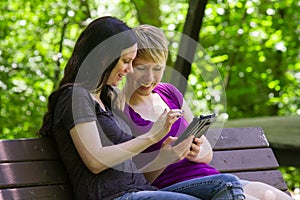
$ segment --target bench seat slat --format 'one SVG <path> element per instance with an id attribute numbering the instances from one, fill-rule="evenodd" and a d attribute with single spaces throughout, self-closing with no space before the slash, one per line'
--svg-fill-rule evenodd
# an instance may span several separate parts
<path id="1" fill-rule="evenodd" d="M 27 200 L 38 199 L 36 200 L 45 199 L 68 200 L 72 200 L 72 188 L 68 185 L 55 185 L 51 186 L 47 186 L 29 187 L 22 188 L 8 189 L 0 189 L 0 200 L 10 200 L 8 199 L 17 200 Z"/>
<path id="2" fill-rule="evenodd" d="M 224 172 L 246 171 L 253 170 L 251 171 L 258 170 L 271 169 L 275 169 L 279 166 L 271 148 L 260 148 L 258 149 L 247 149 L 239 150 L 219 151 L 215 151 L 211 165 L 219 170 L 219 171 Z"/>
<path id="3" fill-rule="evenodd" d="M 59 159 L 58 155 L 54 142 L 49 138 L 40 138 L 36 139 L 30 139 L 8 140 L 0 140 L 0 163 L 4 162 L 29 161 L 36 160 Z"/>
<path id="4" fill-rule="evenodd" d="M 42 185 L 59 184 L 63 183 L 68 182 L 67 174 L 65 173 L 64 168 L 61 162 L 55 161 L 37 161 L 33 162 L 9 163 L 4 163 L 0 164 L 1 171 L 0 172 L 0 188 L 6 188 L 30 186 Z"/>
<path id="5" fill-rule="evenodd" d="M 283 191 L 285 191 L 288 189 L 285 183 L 280 171 L 278 170 L 269 170 L 265 171 L 255 171 L 243 172 L 239 172 L 231 173 L 237 175 L 240 179 L 245 180 L 254 181 L 258 181 L 266 183 L 275 187 Z"/>
<path id="6" fill-rule="evenodd" d="M 267 147 L 270 145 L 269 144 L 266 137 L 265 137 L 263 129 L 259 127 L 247 127 L 245 128 L 225 128 L 221 130 L 219 129 L 209 129 L 208 134 L 207 132 L 207 137 L 213 141 L 217 141 L 217 142 L 214 147 L 214 150 L 218 150 L 239 149 L 252 148 Z"/>

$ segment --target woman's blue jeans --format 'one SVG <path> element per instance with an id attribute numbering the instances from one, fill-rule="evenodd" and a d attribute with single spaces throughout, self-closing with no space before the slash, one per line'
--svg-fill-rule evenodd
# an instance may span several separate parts
<path id="1" fill-rule="evenodd" d="M 243 192 L 242 186 L 239 180 L 236 176 L 228 174 L 216 174 L 218 175 L 213 175 L 189 180 L 174 184 L 158 191 L 144 191 L 128 193 L 116 199 L 117 200 L 198 200 L 242 200 L 246 198 Z"/>
<path id="2" fill-rule="evenodd" d="M 127 193 L 124 195 L 113 200 L 199 200 L 199 198 L 185 194 L 173 192 L 163 191 L 159 191 L 143 191 Z"/>
<path id="3" fill-rule="evenodd" d="M 242 185 L 238 177 L 230 174 L 216 174 L 218 175 L 213 175 L 189 180 L 178 183 L 172 185 L 162 189 L 164 191 L 169 191 L 187 194 L 197 197 L 203 200 L 242 200 L 246 198 L 243 191 Z"/>

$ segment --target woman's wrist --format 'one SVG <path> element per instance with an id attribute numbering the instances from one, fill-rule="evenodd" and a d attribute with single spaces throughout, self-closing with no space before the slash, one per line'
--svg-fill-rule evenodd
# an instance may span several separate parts
<path id="1" fill-rule="evenodd" d="M 150 145 L 148 146 L 150 146 L 158 142 L 159 141 L 155 136 L 152 132 L 151 134 L 151 129 L 149 132 L 144 134 L 137 137 L 138 138 L 143 141 L 144 141 Z"/>

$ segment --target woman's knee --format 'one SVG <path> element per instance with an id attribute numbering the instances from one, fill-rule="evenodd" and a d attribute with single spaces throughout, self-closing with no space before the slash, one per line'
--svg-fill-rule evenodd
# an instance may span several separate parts
<path id="1" fill-rule="evenodd" d="M 222 180 L 222 184 L 221 184 L 217 193 L 214 197 L 213 199 L 224 199 L 224 196 L 226 196 L 226 199 L 245 199 L 245 197 L 242 185 L 239 178 L 237 176 L 230 174 L 220 174 L 219 179 L 220 180 Z"/>
<path id="2" fill-rule="evenodd" d="M 239 178 L 236 176 L 232 174 L 220 174 L 220 178 L 226 183 L 232 183 L 234 185 L 242 187 L 242 185 Z"/>

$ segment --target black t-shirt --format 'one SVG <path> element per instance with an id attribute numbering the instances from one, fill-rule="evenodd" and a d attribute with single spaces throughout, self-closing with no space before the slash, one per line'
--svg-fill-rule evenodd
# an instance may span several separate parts
<path id="1" fill-rule="evenodd" d="M 70 86 L 61 90 L 56 102 L 53 116 L 54 122 L 53 135 L 57 144 L 59 152 L 72 183 L 74 192 L 74 198 L 80 200 L 85 200 L 89 199 L 94 200 L 113 199 L 128 192 L 147 190 L 157 190 L 155 187 L 151 186 L 149 182 L 145 179 L 144 175 L 138 172 L 132 160 L 128 160 L 112 168 L 109 168 L 97 174 L 90 172 L 81 159 L 73 143 L 69 132 L 71 128 L 80 123 L 87 122 L 96 121 L 103 146 L 121 143 L 130 140 L 132 137 L 128 128 L 122 119 L 113 115 L 109 109 L 106 109 L 107 111 L 102 110 L 98 103 L 94 101 L 87 90 L 78 86 Z M 89 134 L 88 132 L 84 134 Z"/>

